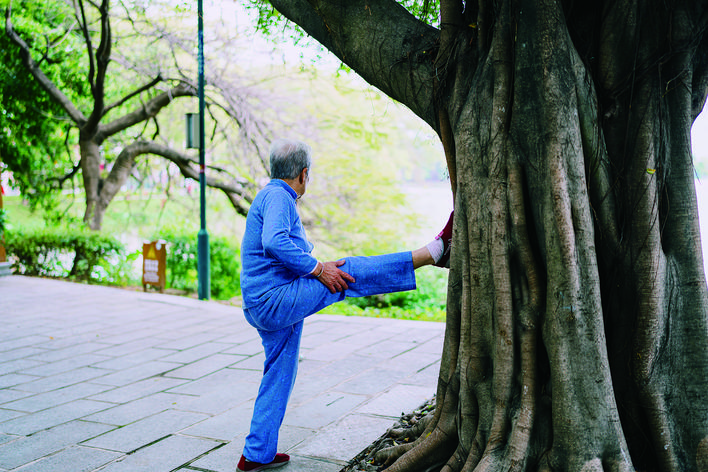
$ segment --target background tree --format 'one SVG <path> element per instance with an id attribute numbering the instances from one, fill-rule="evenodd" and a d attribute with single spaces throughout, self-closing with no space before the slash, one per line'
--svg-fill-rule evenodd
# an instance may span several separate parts
<path id="1" fill-rule="evenodd" d="M 92 229 L 99 229 L 106 209 L 134 169 L 140 155 L 156 155 L 173 162 L 187 178 L 198 179 L 198 162 L 181 150 L 183 139 L 183 118 L 179 115 L 177 139 L 160 125 L 159 116 L 179 98 L 196 96 L 196 62 L 193 51 L 193 43 L 157 21 L 148 21 L 147 16 L 160 14 L 162 21 L 175 21 L 179 32 L 186 13 L 153 1 L 149 7 L 120 3 L 112 10 L 109 0 L 100 2 L 22 1 L 5 9 L 5 37 L 1 46 L 4 58 L 2 96 L 4 105 L 2 151 L 6 162 L 26 190 L 45 195 L 47 189 L 57 188 L 80 171 L 86 200 L 84 220 Z M 252 113 L 254 104 L 248 88 L 235 84 L 224 65 L 210 68 L 208 98 L 211 122 L 210 150 L 217 147 L 216 135 L 230 145 L 230 155 L 240 158 L 250 153 L 260 157 L 269 131 L 262 119 Z M 255 189 L 252 175 L 265 173 L 262 159 L 240 162 L 238 175 L 231 175 L 224 167 L 212 166 L 206 184 L 224 191 L 238 213 L 245 215 Z M 59 158 L 58 141 L 67 143 L 67 154 Z M 74 155 L 74 143 L 78 144 L 78 157 Z M 16 67 L 20 60 L 24 68 Z"/>
<path id="2" fill-rule="evenodd" d="M 708 471 L 708 303 L 701 254 L 690 142 L 690 126 L 702 108 L 708 91 L 708 3 L 704 1 L 591 2 L 532 0 L 405 2 L 407 9 L 392 0 L 271 0 L 271 4 L 373 85 L 405 105 L 438 132 L 445 151 L 455 202 L 454 239 L 449 283 L 447 328 L 434 416 L 416 442 L 383 452 L 392 471 L 442 470 L 447 471 L 556 470 L 585 471 Z M 259 4 L 265 25 L 275 17 L 267 5 Z M 426 24 L 433 17 L 439 28 Z"/>

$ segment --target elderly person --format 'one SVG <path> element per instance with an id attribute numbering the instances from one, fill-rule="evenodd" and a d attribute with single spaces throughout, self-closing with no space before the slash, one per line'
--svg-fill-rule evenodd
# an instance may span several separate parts
<path id="1" fill-rule="evenodd" d="M 255 404 L 250 430 L 238 467 L 238 471 L 254 471 L 286 465 L 290 456 L 277 453 L 278 434 L 297 372 L 300 341 L 305 318 L 346 297 L 357 297 L 416 289 L 414 269 L 431 264 L 444 266 L 449 257 L 452 215 L 443 231 L 429 244 L 414 251 L 370 257 L 350 257 L 339 261 L 321 262 L 311 255 L 313 245 L 308 241 L 297 210 L 296 201 L 306 192 L 311 166 L 311 148 L 303 142 L 279 139 L 272 144 L 270 152 L 271 180 L 256 196 L 248 213 L 241 251 L 242 259 L 241 284 L 244 314 L 248 322 L 259 331 L 266 357 L 263 376 Z"/>

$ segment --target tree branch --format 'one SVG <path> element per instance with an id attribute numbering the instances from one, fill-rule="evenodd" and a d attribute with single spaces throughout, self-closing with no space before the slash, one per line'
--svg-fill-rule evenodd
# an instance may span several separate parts
<path id="1" fill-rule="evenodd" d="M 142 86 L 119 100 L 109 105 L 104 109 L 103 114 L 104 116 L 110 112 L 111 110 L 120 106 L 129 100 L 138 95 L 152 88 L 159 83 L 163 81 L 162 77 L 158 73 L 158 76 L 150 82 Z"/>
<path id="2" fill-rule="evenodd" d="M 29 45 L 14 31 L 11 20 L 11 9 L 9 6 L 5 12 L 5 32 L 12 42 L 20 48 L 20 56 L 24 65 L 43 89 L 50 95 L 50 97 L 62 107 L 73 121 L 80 127 L 86 123 L 87 119 L 74 105 L 70 99 L 47 77 L 36 62 L 32 59 L 31 52 Z"/>
<path id="3" fill-rule="evenodd" d="M 101 4 L 98 8 L 100 16 L 101 32 L 100 42 L 96 52 L 95 63 L 95 81 L 91 84 L 94 101 L 94 105 L 93 110 L 87 122 L 87 126 L 89 133 L 98 127 L 101 119 L 104 115 L 105 99 L 105 80 L 108 67 L 110 62 L 111 40 L 112 42 L 109 13 L 109 4 L 108 0 L 103 0 Z M 86 33 L 87 43 L 89 45 L 88 33 Z"/>
<path id="4" fill-rule="evenodd" d="M 149 101 L 141 107 L 109 123 L 104 126 L 100 126 L 96 138 L 99 143 L 111 136 L 132 126 L 155 116 L 165 107 L 171 103 L 176 98 L 186 96 L 196 96 L 197 91 L 191 84 L 181 83 L 166 92 L 160 94 Z"/>
<path id="5" fill-rule="evenodd" d="M 237 212 L 243 216 L 247 215 L 249 206 L 253 199 L 255 193 L 255 189 L 252 184 L 244 180 L 240 182 L 234 179 L 231 183 L 222 182 L 212 177 L 206 176 L 206 183 L 207 186 L 221 190 L 228 198 Z M 199 182 L 199 170 L 197 166 L 197 162 L 189 157 L 170 148 L 153 142 L 141 141 L 134 144 L 135 148 L 141 150 L 140 154 L 154 154 L 165 158 L 176 164 L 179 168 L 183 176 Z"/>
<path id="6" fill-rule="evenodd" d="M 432 63 L 439 31 L 418 20 L 394 0 L 274 0 L 270 3 L 286 17 L 292 20 L 370 83 L 394 99 L 403 103 L 432 127 L 438 130 L 438 122 L 432 99 L 434 71 Z"/>

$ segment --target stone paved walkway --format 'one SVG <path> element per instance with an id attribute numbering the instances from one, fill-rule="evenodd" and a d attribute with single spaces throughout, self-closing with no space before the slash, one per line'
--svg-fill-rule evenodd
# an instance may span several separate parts
<path id="1" fill-rule="evenodd" d="M 165 472 L 172 471 L 233 472 L 244 443 L 263 364 L 262 348 L 256 331 L 246 323 L 239 308 L 181 297 L 17 276 L 0 277 L 0 471 L 42 472 L 46 471 Z M 298 378 L 281 433 L 279 449 L 292 455 L 291 464 L 285 470 L 307 472 L 336 472 L 388 428 L 401 413 L 414 409 L 435 393 L 445 324 L 384 319 L 315 315 L 306 320 Z"/>

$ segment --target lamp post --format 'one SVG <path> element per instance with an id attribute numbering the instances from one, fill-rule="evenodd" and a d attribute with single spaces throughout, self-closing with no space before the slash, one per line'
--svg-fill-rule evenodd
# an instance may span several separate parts
<path id="1" fill-rule="evenodd" d="M 187 114 L 187 148 L 199 148 L 199 161 L 200 169 L 199 173 L 200 195 L 200 230 L 198 234 L 197 254 L 198 258 L 198 298 L 207 301 L 210 297 L 210 272 L 209 239 L 206 227 L 206 180 L 205 169 L 204 110 L 205 106 L 204 95 L 204 64 L 203 41 L 203 0 L 198 0 L 198 93 L 199 103 L 198 126 L 198 136 L 195 132 L 195 114 Z"/>

